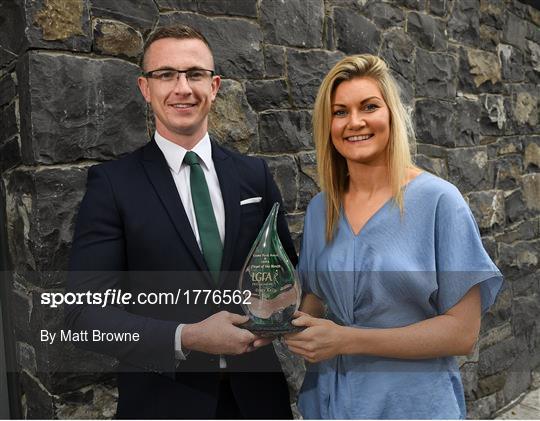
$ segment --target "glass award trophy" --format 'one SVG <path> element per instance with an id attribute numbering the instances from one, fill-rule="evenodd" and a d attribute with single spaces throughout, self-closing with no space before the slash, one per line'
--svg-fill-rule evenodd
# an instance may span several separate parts
<path id="1" fill-rule="evenodd" d="M 294 312 L 299 308 L 301 297 L 301 288 L 296 272 L 283 247 L 279 238 L 276 226 L 279 207 L 277 201 L 273 206 L 251 249 L 240 275 L 239 288 L 246 298 L 245 292 L 249 291 L 249 298 L 242 301 L 242 307 L 245 313 L 249 316 L 250 320 L 241 326 L 260 336 L 277 336 L 282 334 L 303 330 L 291 324 Z"/>

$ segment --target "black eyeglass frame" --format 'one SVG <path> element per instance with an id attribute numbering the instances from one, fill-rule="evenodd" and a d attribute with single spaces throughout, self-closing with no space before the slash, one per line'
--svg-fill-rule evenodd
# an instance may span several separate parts
<path id="1" fill-rule="evenodd" d="M 215 76 L 216 72 L 213 70 L 201 68 L 192 68 L 185 70 L 181 70 L 170 68 L 160 68 L 162 69 L 157 69 L 142 73 L 143 77 L 148 78 L 157 79 L 159 78 L 154 77 L 153 74 L 154 72 L 165 71 L 172 71 L 177 73 L 177 78 L 178 78 L 180 74 L 185 74 L 187 80 L 187 74 L 188 72 L 197 71 L 203 71 L 210 72 L 210 76 L 211 78 Z"/>

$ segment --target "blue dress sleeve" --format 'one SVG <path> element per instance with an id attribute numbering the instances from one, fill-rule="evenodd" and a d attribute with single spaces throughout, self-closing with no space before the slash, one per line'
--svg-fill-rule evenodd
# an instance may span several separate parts
<path id="1" fill-rule="evenodd" d="M 435 301 L 439 314 L 444 314 L 452 307 L 457 304 L 472 287 L 480 284 L 482 314 L 494 303 L 503 283 L 502 275 L 489 256 L 483 246 L 478 227 L 470 209 L 458 189 L 451 185 L 440 197 L 436 208 L 435 228 L 435 253 L 438 289 L 436 293 Z"/>

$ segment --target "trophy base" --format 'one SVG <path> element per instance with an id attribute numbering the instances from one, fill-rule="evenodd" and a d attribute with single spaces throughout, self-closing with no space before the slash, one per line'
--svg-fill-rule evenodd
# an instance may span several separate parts
<path id="1" fill-rule="evenodd" d="M 260 337 L 269 337 L 280 336 L 289 333 L 295 333 L 303 331 L 306 328 L 302 326 L 295 326 L 288 322 L 281 325 L 267 325 L 267 326 L 254 323 L 252 320 L 250 320 L 238 326 L 239 327 L 248 330 L 254 334 Z"/>

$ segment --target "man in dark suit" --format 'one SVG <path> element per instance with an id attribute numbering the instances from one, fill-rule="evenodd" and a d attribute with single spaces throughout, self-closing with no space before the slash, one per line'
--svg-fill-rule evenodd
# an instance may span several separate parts
<path id="1" fill-rule="evenodd" d="M 248 320 L 237 303 L 224 298 L 238 289 L 239 272 L 273 202 L 282 200 L 264 160 L 226 150 L 211 140 L 207 131 L 208 113 L 220 87 L 220 77 L 214 73 L 213 55 L 204 36 L 190 27 L 179 25 L 156 29 L 145 42 L 139 87 L 146 101 L 151 104 L 155 116 L 156 132 L 151 142 L 124 158 L 92 167 L 88 172 L 87 190 L 79 211 L 70 261 L 68 291 L 100 293 L 115 289 L 131 293 L 133 298 L 122 305 L 75 304 L 65 307 L 66 326 L 71 330 L 129 334 L 122 341 L 92 340 L 77 344 L 87 349 L 116 357 L 120 362 L 118 380 L 118 418 L 292 418 L 286 381 L 270 341 L 237 326 Z M 290 258 L 296 263 L 296 255 L 283 213 L 279 213 L 279 235 Z M 153 293 L 176 296 L 175 304 L 148 304 L 135 298 Z M 199 290 L 217 291 L 218 299 L 194 298 Z"/>

